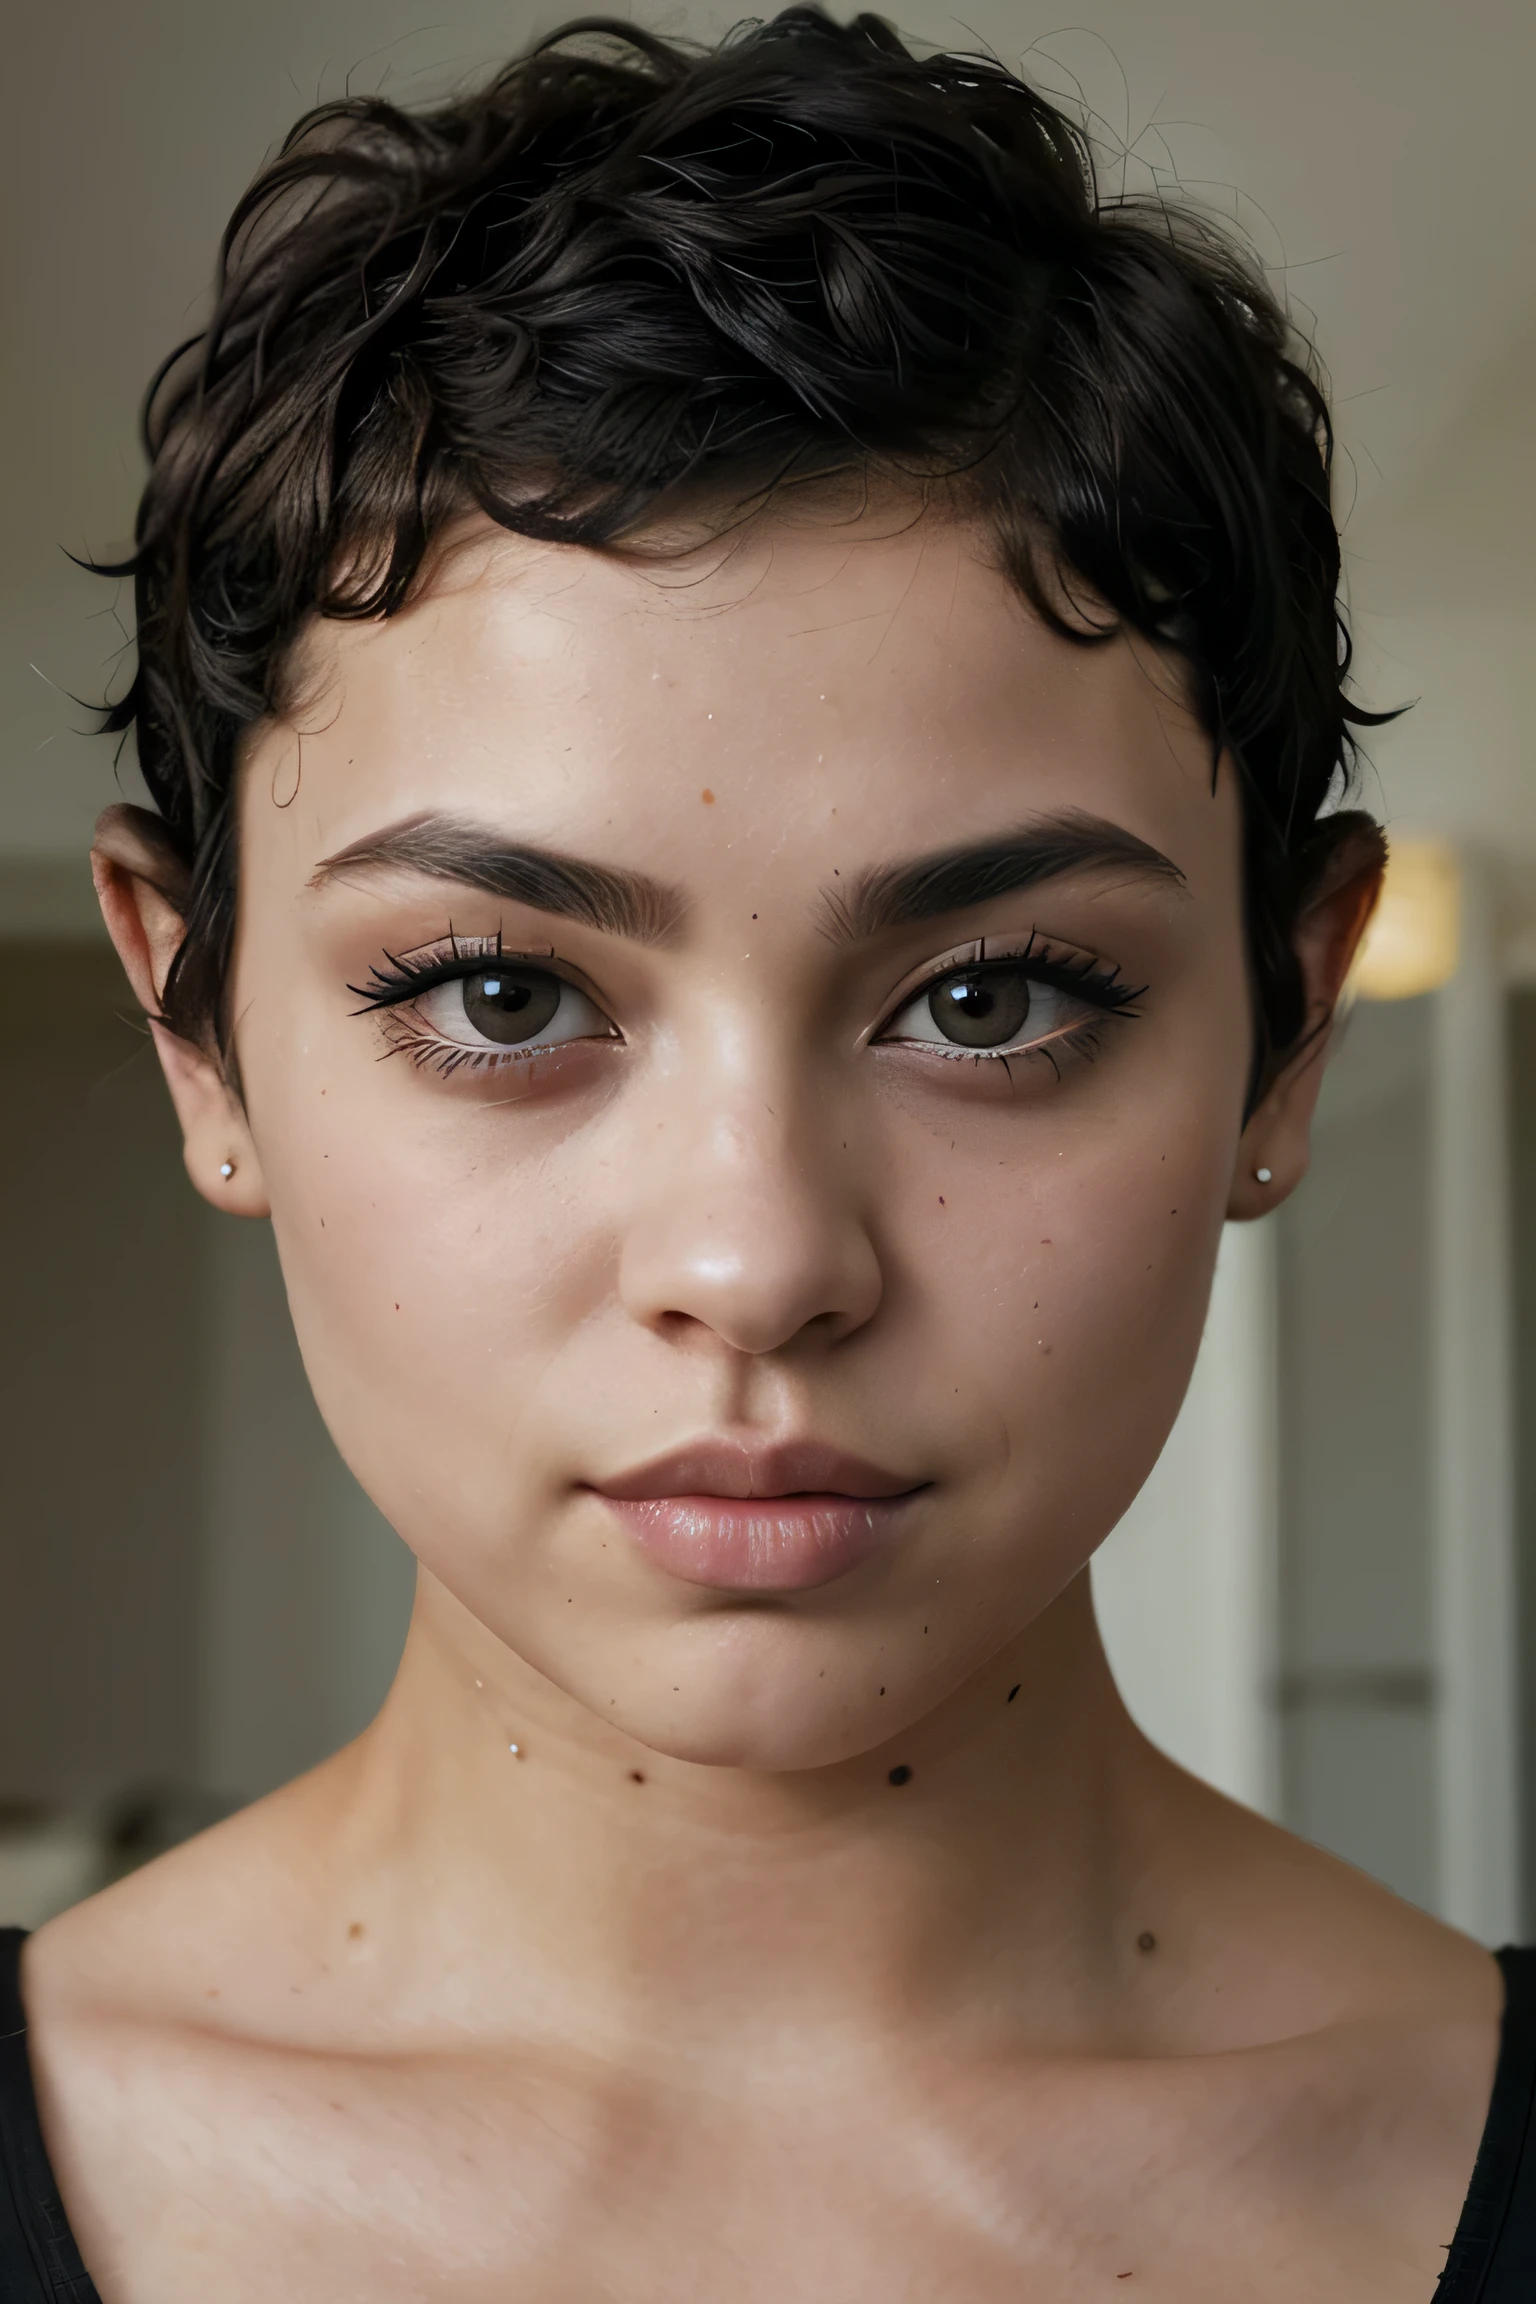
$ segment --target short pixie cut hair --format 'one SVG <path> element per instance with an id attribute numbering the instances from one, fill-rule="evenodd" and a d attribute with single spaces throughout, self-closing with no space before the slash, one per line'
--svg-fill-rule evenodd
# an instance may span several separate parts
<path id="1" fill-rule="evenodd" d="M 420 590 L 436 540 L 469 512 L 531 539 L 612 550 L 657 534 L 683 504 L 732 519 L 791 488 L 867 478 L 944 496 L 993 538 L 1000 565 L 1045 623 L 1085 646 L 1128 628 L 1181 657 L 1216 763 L 1225 754 L 1240 777 L 1255 1054 L 1251 1095 L 1306 1025 L 1292 930 L 1331 846 L 1355 760 L 1350 727 L 1373 719 L 1348 700 L 1327 406 L 1308 354 L 1249 256 L 1208 221 L 1163 202 L 1101 196 L 1084 133 L 1026 83 L 984 56 L 915 54 L 873 15 L 843 25 L 800 5 L 704 49 L 596 18 L 550 35 L 476 91 L 422 112 L 356 97 L 309 112 L 242 200 L 225 235 L 210 325 L 165 362 L 145 403 L 150 469 L 135 536 L 137 671 L 107 725 L 135 731 L 142 775 L 189 872 L 185 938 L 164 989 L 164 1020 L 179 1034 L 229 1054 L 227 988 L 236 913 L 236 789 L 242 737 L 283 708 L 294 645 L 312 617 L 387 618 Z"/>

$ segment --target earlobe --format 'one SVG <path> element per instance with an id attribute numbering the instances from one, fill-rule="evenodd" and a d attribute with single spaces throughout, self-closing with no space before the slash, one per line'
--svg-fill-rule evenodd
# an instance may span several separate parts
<path id="1" fill-rule="evenodd" d="M 1311 1127 L 1331 1044 L 1339 1001 L 1380 893 L 1387 848 L 1379 827 L 1368 817 L 1351 813 L 1327 820 L 1327 853 L 1297 920 L 1293 941 L 1305 993 L 1305 1022 L 1294 1051 L 1270 1083 L 1239 1138 L 1227 1213 L 1231 1221 L 1252 1221 L 1280 1205 L 1303 1180 L 1309 1167 Z"/>
<path id="2" fill-rule="evenodd" d="M 1226 1214 L 1228 1221 L 1253 1221 L 1273 1211 L 1286 1200 L 1304 1178 L 1309 1162 L 1308 1125 L 1304 1121 L 1300 1131 L 1273 1116 L 1264 1132 L 1264 1157 L 1252 1153 L 1245 1131 L 1233 1177 Z M 1285 1138 L 1285 1150 L 1280 1148 L 1276 1138 Z"/>
<path id="3" fill-rule="evenodd" d="M 244 1111 L 214 1052 L 178 1036 L 160 1018 L 167 975 L 183 940 L 188 873 L 163 824 L 143 810 L 119 805 L 105 811 L 99 820 L 91 867 L 103 916 L 136 998 L 143 1007 L 183 1134 L 185 1164 L 193 1185 L 212 1205 L 228 1212 L 257 1217 L 270 1213 L 264 1182 Z"/>
<path id="4" fill-rule="evenodd" d="M 150 1029 L 183 1134 L 184 1161 L 191 1183 L 212 1206 L 226 1213 L 260 1218 L 271 1213 L 260 1163 L 242 1106 L 213 1057 L 151 1017 Z"/>

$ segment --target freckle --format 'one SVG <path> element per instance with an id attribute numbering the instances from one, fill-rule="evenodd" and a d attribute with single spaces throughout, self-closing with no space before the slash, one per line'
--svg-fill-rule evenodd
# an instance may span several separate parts
<path id="1" fill-rule="evenodd" d="M 702 790 L 701 797 L 703 803 L 707 805 L 714 804 L 715 796 L 712 790 L 706 787 Z"/>
<path id="2" fill-rule="evenodd" d="M 1156 1949 L 1156 1938 L 1154 1933 L 1150 1931 L 1143 1931 L 1138 1937 L 1137 1941 L 1138 1949 L 1143 1953 L 1149 1953 Z"/>
<path id="3" fill-rule="evenodd" d="M 925 1624 L 923 1628 L 924 1637 L 928 1635 L 929 1630 L 929 1626 Z"/>
<path id="4" fill-rule="evenodd" d="M 898 1764 L 889 1771 L 888 1782 L 895 1787 L 902 1787 L 911 1780 L 913 1772 L 910 1766 L 903 1764 Z"/>
<path id="5" fill-rule="evenodd" d="M 325 1230 L 326 1226 L 323 1217 L 320 1221 L 320 1228 Z"/>
<path id="6" fill-rule="evenodd" d="M 883 1685 L 879 1690 L 879 1694 L 882 1698 L 886 1693 L 886 1689 Z"/>
<path id="7" fill-rule="evenodd" d="M 350 1940 L 359 1940 L 365 1935 L 365 1928 L 363 1923 L 355 1920 L 349 1924 L 347 1933 Z"/>
<path id="8" fill-rule="evenodd" d="M 630 1779 L 634 1783 L 643 1785 L 646 1779 L 643 1771 L 637 1769 L 629 1771 Z"/>
<path id="9" fill-rule="evenodd" d="M 1020 1692 L 1021 1684 L 1015 1684 L 1010 1690 L 1006 1701 L 1011 1704 Z"/>

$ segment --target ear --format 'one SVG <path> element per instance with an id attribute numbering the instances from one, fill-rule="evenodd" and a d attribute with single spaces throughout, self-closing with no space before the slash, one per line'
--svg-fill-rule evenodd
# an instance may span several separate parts
<path id="1" fill-rule="evenodd" d="M 244 1111 L 215 1049 L 179 1037 L 162 1018 L 162 999 L 170 967 L 184 939 L 190 874 L 160 818 L 134 806 L 118 805 L 107 808 L 98 820 L 91 858 L 93 877 L 103 916 L 136 998 L 143 1007 L 182 1130 L 187 1173 L 202 1196 L 221 1210 L 259 1218 L 270 1213 L 266 1188 Z"/>
<path id="2" fill-rule="evenodd" d="M 1311 1125 L 1332 1039 L 1338 1001 L 1380 893 L 1386 861 L 1386 843 L 1380 828 L 1365 815 L 1351 812 L 1328 820 L 1329 850 L 1303 905 L 1292 937 L 1304 987 L 1306 1020 L 1295 1050 L 1269 1083 L 1240 1136 L 1227 1213 L 1232 1220 L 1253 1220 L 1280 1204 L 1303 1179 L 1309 1166 Z"/>

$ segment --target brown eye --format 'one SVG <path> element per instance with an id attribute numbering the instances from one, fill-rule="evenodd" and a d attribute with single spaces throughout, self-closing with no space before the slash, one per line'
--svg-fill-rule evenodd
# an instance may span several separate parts
<path id="1" fill-rule="evenodd" d="M 1005 1057 L 1032 1049 L 1103 1017 L 1103 1006 L 1041 979 L 1022 964 L 1001 961 L 957 968 L 937 978 L 905 1004 L 876 1037 L 882 1042 L 919 1046 L 947 1056 Z"/>
<path id="2" fill-rule="evenodd" d="M 416 1015 L 434 1035 L 458 1048 L 487 1052 L 498 1050 L 534 1052 L 580 1039 L 617 1038 L 613 1025 L 587 994 L 546 968 L 527 962 L 498 960 L 466 976 L 451 978 L 420 996 L 412 1005 Z"/>
<path id="3" fill-rule="evenodd" d="M 1020 971 L 1011 969 L 984 969 L 944 978 L 927 993 L 927 1010 L 945 1040 L 963 1047 L 986 1049 L 1007 1046 L 1023 1030 L 1031 1010 L 1031 983 Z"/>
<path id="4" fill-rule="evenodd" d="M 525 967 L 500 966 L 461 980 L 463 1013 L 470 1026 L 488 1040 L 513 1045 L 533 1038 L 549 1025 L 570 988 L 549 973 Z"/>

